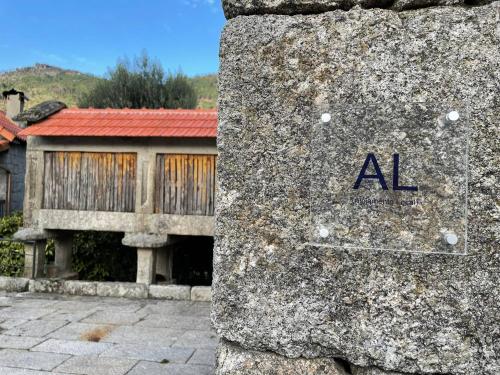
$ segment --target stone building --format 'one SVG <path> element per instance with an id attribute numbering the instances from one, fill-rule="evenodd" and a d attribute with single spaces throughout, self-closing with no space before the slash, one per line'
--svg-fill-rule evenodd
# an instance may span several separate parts
<path id="1" fill-rule="evenodd" d="M 55 240 L 55 275 L 59 277 L 75 277 L 71 269 L 72 238 L 74 231 L 107 231 L 124 233 L 123 244 L 138 248 L 137 283 L 154 284 L 156 275 L 161 275 L 168 283 L 172 278 L 172 245 L 183 236 L 213 236 L 214 224 L 216 145 L 217 114 L 215 110 L 62 109 L 23 131 L 22 135 L 28 137 L 26 185 L 24 208 L 24 226 L 15 236 L 22 240 L 35 242 L 26 244 L 26 277 L 44 277 L 44 263 L 43 243 L 48 237 Z"/>
<path id="2" fill-rule="evenodd" d="M 500 86 L 500 3 L 488 1 L 408 0 L 385 1 L 367 0 L 222 0 L 228 20 L 221 37 L 219 84 L 218 178 L 212 320 L 221 338 L 216 374 L 333 374 L 373 375 L 396 374 L 500 375 L 500 238 L 499 234 Z"/>
<path id="3" fill-rule="evenodd" d="M 6 113 L 0 111 L 0 216 L 4 216 L 16 211 L 21 211 L 23 207 L 25 166 L 26 138 L 19 134 L 22 130 L 21 126 L 12 119 L 23 110 L 26 98 L 24 93 L 14 90 L 11 90 L 2 92 L 2 97 L 6 104 Z"/>

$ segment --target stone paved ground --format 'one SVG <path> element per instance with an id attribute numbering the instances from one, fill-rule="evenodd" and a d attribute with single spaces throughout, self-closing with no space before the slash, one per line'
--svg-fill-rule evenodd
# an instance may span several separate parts
<path id="1" fill-rule="evenodd" d="M 147 374 L 196 375 L 212 374 L 215 360 L 214 354 L 218 339 L 209 324 L 210 304 L 205 302 L 142 300 L 94 297 L 72 297 L 56 295 L 20 293 L 14 294 L 0 292 L 0 375 L 46 375 L 50 374 L 131 375 Z"/>

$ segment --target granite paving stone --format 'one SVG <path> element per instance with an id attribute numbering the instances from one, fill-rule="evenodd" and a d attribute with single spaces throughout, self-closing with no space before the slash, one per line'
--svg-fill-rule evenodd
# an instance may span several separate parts
<path id="1" fill-rule="evenodd" d="M 141 375 L 145 374 L 150 375 L 162 375 L 166 374 L 171 375 L 211 375 L 214 371 L 213 366 L 208 366 L 171 364 L 163 364 L 152 362 L 140 361 L 127 375 Z"/>
<path id="2" fill-rule="evenodd" d="M 27 320 L 33 319 L 37 319 L 43 316 L 54 312 L 54 310 L 50 309 L 31 307 L 19 307 L 11 307 L 0 310 L 0 319 L 13 319 L 21 317 Z"/>
<path id="3" fill-rule="evenodd" d="M 184 333 L 184 330 L 179 330 L 164 328 L 132 326 L 119 326 L 110 333 L 110 334 L 103 338 L 102 342 L 110 342 L 123 344 L 146 343 L 154 343 L 158 345 L 169 346 L 176 342 Z"/>
<path id="4" fill-rule="evenodd" d="M 16 296 L 16 297 L 12 299 L 16 307 L 21 308 L 28 308 L 33 307 L 38 309 L 47 308 L 53 308 L 54 304 L 54 301 L 45 299 L 35 298 L 31 298 L 29 294 L 21 294 Z"/>
<path id="5" fill-rule="evenodd" d="M 58 353 L 69 354 L 77 356 L 84 355 L 97 355 L 111 348 L 112 344 L 95 342 L 83 341 L 64 340 L 54 339 L 50 339 L 36 346 L 31 349 L 32 351 Z"/>
<path id="6" fill-rule="evenodd" d="M 18 326 L 27 322 L 29 320 L 25 319 L 7 319 L 1 322 L 0 323 L 0 330 L 8 330 L 14 327 Z"/>
<path id="7" fill-rule="evenodd" d="M 190 348 L 183 348 L 160 346 L 153 344 L 116 344 L 100 355 L 103 357 L 108 357 L 125 358 L 159 362 L 167 361 L 173 363 L 186 363 L 193 354 L 194 350 Z M 209 363 L 214 363 L 215 359 Z"/>
<path id="8" fill-rule="evenodd" d="M 203 302 L 199 301 L 201 302 L 191 302 L 190 306 L 187 307 L 184 311 L 186 315 L 202 317 L 206 316 L 210 316 L 211 307 L 211 303 L 209 302 Z"/>
<path id="9" fill-rule="evenodd" d="M 51 306 L 58 311 L 67 312 L 93 311 L 103 306 L 102 302 L 91 300 L 87 301 L 75 300 L 65 300 L 61 301 L 57 301 Z M 90 299 L 92 297 L 86 297 Z"/>
<path id="10" fill-rule="evenodd" d="M 42 337 L 68 324 L 68 321 L 46 320 L 30 320 L 30 321 L 3 332 L 3 334 L 15 336 L 21 336 Z"/>
<path id="11" fill-rule="evenodd" d="M 192 301 L 153 301 L 157 303 L 152 303 L 145 306 L 139 311 L 144 312 L 148 314 L 158 314 L 179 315 L 183 315 L 189 310 L 192 305 Z"/>
<path id="12" fill-rule="evenodd" d="M 33 370 L 18 368 L 6 367 L 0 366 L 0 375 L 45 375 L 54 374 L 51 372 Z"/>
<path id="13" fill-rule="evenodd" d="M 61 365 L 56 368 L 55 372 L 89 375 L 124 375 L 135 365 L 137 361 L 128 359 L 91 356 L 76 356 L 69 359 Z"/>
<path id="14" fill-rule="evenodd" d="M 205 316 L 198 317 L 182 315 L 174 315 L 154 314 L 150 314 L 145 319 L 141 321 L 136 324 L 137 326 L 154 327 L 164 327 L 178 329 L 205 330 L 210 326 L 210 322 L 209 313 Z"/>
<path id="15" fill-rule="evenodd" d="M 92 332 L 99 331 L 104 331 L 109 332 L 114 328 L 113 326 L 85 323 L 74 322 L 65 326 L 58 330 L 51 333 L 48 337 L 53 338 L 69 340 L 80 340 L 84 336 Z"/>
<path id="16" fill-rule="evenodd" d="M 59 311 L 59 310 L 51 313 L 40 318 L 40 319 L 45 320 L 65 320 L 70 322 L 74 322 L 79 321 L 86 318 L 94 313 L 94 310 L 74 311 Z"/>
<path id="17" fill-rule="evenodd" d="M 70 356 L 63 354 L 32 352 L 24 350 L 5 349 L 0 351 L 0 363 L 2 366 L 23 368 L 37 370 L 51 370 L 69 358 Z"/>
<path id="18" fill-rule="evenodd" d="M 29 349 L 39 344 L 45 340 L 45 338 L 35 337 L 18 336 L 0 335 L 0 348 L 19 349 Z"/>
<path id="19" fill-rule="evenodd" d="M 98 311 L 89 316 L 82 320 L 82 322 L 87 323 L 100 323 L 122 325 L 132 325 L 138 322 L 148 314 L 144 312 L 123 312 L 111 310 L 104 310 L 102 311 Z"/>
<path id="20" fill-rule="evenodd" d="M 188 362 L 188 364 L 205 365 L 212 365 L 216 362 L 215 355 L 215 350 L 213 349 L 197 349 L 191 357 Z"/>
<path id="21" fill-rule="evenodd" d="M 214 346 L 218 339 L 210 327 L 209 310 L 210 304 L 190 301 L 139 300 L 134 299 L 87 296 L 88 297 L 29 293 L 0 293 L 0 311 L 7 310 L 10 316 L 13 311 L 28 311 L 31 318 L 17 316 L 0 320 L 0 375 L 51 375 L 74 374 L 111 375 L 134 374 L 149 375 L 160 374 L 201 375 L 214 373 Z"/>
<path id="22" fill-rule="evenodd" d="M 206 331 L 192 330 L 190 331 L 185 331 L 182 335 L 176 342 L 173 346 L 180 347 L 203 348 L 212 349 L 216 349 L 218 342 L 218 337 L 214 331 Z"/>

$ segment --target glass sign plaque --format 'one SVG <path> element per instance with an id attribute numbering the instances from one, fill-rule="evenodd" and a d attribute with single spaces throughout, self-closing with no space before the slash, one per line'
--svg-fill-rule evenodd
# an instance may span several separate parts
<path id="1" fill-rule="evenodd" d="M 428 253 L 466 254 L 467 232 L 467 189 L 468 111 L 465 105 L 434 103 L 384 103 L 371 106 L 330 106 L 317 113 L 312 130 L 311 147 L 311 242 L 317 245 L 362 250 L 380 250 Z"/>

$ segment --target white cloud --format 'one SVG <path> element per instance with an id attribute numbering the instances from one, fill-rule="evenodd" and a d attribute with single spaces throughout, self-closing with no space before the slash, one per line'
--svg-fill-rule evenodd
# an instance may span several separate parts
<path id="1" fill-rule="evenodd" d="M 216 4 L 216 0 L 183 0 L 183 3 L 188 6 L 195 8 L 196 8 L 199 6 L 208 6 L 212 8 L 215 8 Z"/>

